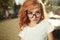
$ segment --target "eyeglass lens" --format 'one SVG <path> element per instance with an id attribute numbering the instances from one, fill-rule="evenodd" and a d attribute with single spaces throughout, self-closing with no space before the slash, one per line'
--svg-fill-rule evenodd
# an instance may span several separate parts
<path id="1" fill-rule="evenodd" d="M 28 15 L 28 16 L 33 18 L 35 16 L 37 18 L 39 18 L 41 14 L 41 12 L 39 11 L 37 11 L 33 14 L 34 13 L 27 10 L 26 12 Z"/>

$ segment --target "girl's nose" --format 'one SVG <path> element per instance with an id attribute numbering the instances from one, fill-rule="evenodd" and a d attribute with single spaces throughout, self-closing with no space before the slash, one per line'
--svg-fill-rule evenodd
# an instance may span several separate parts
<path id="1" fill-rule="evenodd" d="M 33 18 L 37 18 L 36 14 L 33 14 Z"/>

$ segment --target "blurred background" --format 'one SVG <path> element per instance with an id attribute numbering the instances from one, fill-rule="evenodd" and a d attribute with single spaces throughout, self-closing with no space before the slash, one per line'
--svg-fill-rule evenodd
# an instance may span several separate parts
<path id="1" fill-rule="evenodd" d="M 22 6 L 25 0 L 0 0 L 0 40 L 19 40 L 18 33 L 18 26 L 19 28 L 18 21 L 18 11 L 21 6 L 21 4 Z M 53 34 L 55 39 L 53 40 L 60 40 L 60 0 L 39 0 L 42 1 L 44 3 L 46 11 L 49 17 L 49 20 L 48 20 L 52 25 L 53 26 L 55 27 L 55 31 L 54 29 Z"/>

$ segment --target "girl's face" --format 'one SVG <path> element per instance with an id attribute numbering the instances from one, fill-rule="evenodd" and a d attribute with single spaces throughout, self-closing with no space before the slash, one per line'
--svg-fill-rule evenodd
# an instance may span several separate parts
<path id="1" fill-rule="evenodd" d="M 39 8 L 34 8 L 36 9 L 28 10 L 28 13 L 27 14 L 30 21 L 30 22 L 34 23 L 32 22 L 37 23 L 38 23 L 40 19 L 41 13 Z"/>

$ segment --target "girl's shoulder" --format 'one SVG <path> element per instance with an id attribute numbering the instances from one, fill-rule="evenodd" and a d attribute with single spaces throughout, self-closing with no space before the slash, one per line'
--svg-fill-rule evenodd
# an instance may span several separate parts
<path id="1" fill-rule="evenodd" d="M 41 23 L 44 24 L 52 24 L 47 20 L 42 20 Z"/>
<path id="2" fill-rule="evenodd" d="M 47 27 L 52 26 L 52 24 L 47 20 L 42 20 L 39 24 L 40 26 Z"/>

